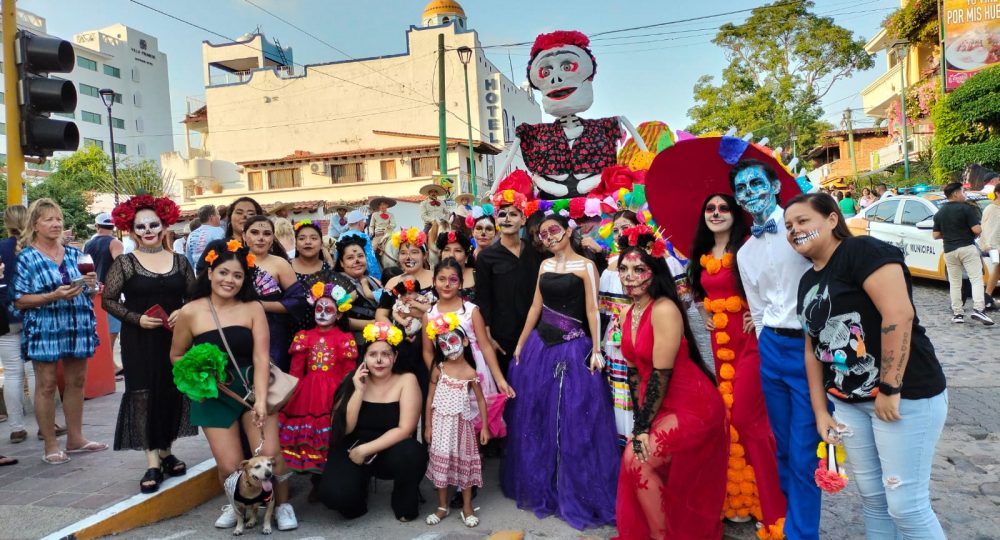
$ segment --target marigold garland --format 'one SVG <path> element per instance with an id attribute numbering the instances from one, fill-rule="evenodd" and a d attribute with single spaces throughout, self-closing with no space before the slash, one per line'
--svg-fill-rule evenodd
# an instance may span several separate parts
<path id="1" fill-rule="evenodd" d="M 727 345 L 731 340 L 731 336 L 727 332 L 723 331 L 718 331 L 716 334 L 716 343 L 721 346 Z"/>
<path id="2" fill-rule="evenodd" d="M 723 329 L 727 327 L 729 320 L 728 316 L 724 313 L 715 313 L 712 318 L 716 329 Z"/>
<path id="3" fill-rule="evenodd" d="M 731 268 L 733 265 L 734 258 L 732 253 L 725 253 L 721 260 L 714 257 L 713 255 L 709 254 L 702 255 L 699 262 L 703 269 L 712 275 L 718 273 L 723 267 L 727 268 Z"/>
<path id="4" fill-rule="evenodd" d="M 719 370 L 720 378 L 726 381 L 732 380 L 735 374 L 735 370 L 731 364 L 727 363 L 721 366 Z"/>

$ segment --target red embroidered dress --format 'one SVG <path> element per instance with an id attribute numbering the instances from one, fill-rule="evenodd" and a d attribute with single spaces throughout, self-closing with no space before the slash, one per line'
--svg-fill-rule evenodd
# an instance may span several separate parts
<path id="1" fill-rule="evenodd" d="M 357 365 L 358 353 L 354 336 L 335 327 L 324 330 L 319 328 L 297 332 L 290 348 L 291 359 L 290 374 L 301 379 L 291 399 L 279 414 L 279 437 L 284 457 L 289 468 L 294 471 L 322 473 L 325 466 L 331 425 L 331 413 L 335 392 L 342 381 Z"/>
<path id="2" fill-rule="evenodd" d="M 726 405 L 727 415 L 730 419 L 730 453 L 726 501 L 723 510 L 727 518 L 743 518 L 751 516 L 769 526 L 764 534 L 758 534 L 758 538 L 783 538 L 781 520 L 785 517 L 786 501 L 780 487 L 776 458 L 776 443 L 769 423 L 760 380 L 760 362 L 756 334 L 743 332 L 743 318 L 748 309 L 746 302 L 739 294 L 733 268 L 733 255 L 727 252 L 721 260 L 709 255 L 703 256 L 699 262 L 702 266 L 701 283 L 706 293 L 704 309 L 711 314 L 715 327 L 711 339 L 720 392 Z"/>
<path id="3" fill-rule="evenodd" d="M 623 456 L 619 480 L 616 520 L 620 539 L 631 540 L 661 539 L 680 540 L 721 539 L 723 531 L 720 517 L 726 489 L 726 462 L 729 442 L 724 404 L 713 384 L 688 355 L 687 340 L 682 338 L 676 356 L 671 379 L 659 411 L 654 418 L 649 435 L 650 457 L 645 463 L 636 459 L 629 443 Z M 632 311 L 628 312 L 623 323 L 622 352 L 626 359 L 638 369 L 641 381 L 638 397 L 642 402 L 653 365 L 652 361 L 654 338 L 649 308 L 643 312 L 634 343 L 630 334 Z M 646 510 L 654 507 L 660 510 L 647 514 Z"/>

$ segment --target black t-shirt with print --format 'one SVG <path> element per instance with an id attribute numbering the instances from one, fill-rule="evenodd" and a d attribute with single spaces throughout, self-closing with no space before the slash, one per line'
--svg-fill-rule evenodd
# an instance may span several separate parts
<path id="1" fill-rule="evenodd" d="M 873 273 L 886 264 L 899 264 L 903 269 L 908 292 L 907 300 L 912 304 L 912 288 L 910 275 L 905 265 L 902 252 L 892 245 L 868 236 L 845 238 L 822 270 L 808 269 L 800 280 L 798 295 L 798 314 L 804 328 L 811 338 L 815 355 L 824 366 L 824 385 L 829 394 L 848 402 L 870 401 L 875 397 L 880 380 L 881 334 L 882 317 L 863 287 L 863 283 Z M 915 312 L 912 327 L 909 358 L 903 377 L 901 397 L 905 399 L 921 399 L 936 396 L 946 388 L 945 378 L 933 347 Z"/>

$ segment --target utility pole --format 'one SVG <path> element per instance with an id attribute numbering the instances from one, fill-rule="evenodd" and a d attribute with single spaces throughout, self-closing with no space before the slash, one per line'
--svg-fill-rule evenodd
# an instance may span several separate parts
<path id="1" fill-rule="evenodd" d="M 941 98 L 942 100 L 947 93 L 947 72 L 945 46 L 945 34 L 943 0 L 938 0 L 937 4 L 939 24 L 939 38 L 940 56 L 939 63 L 940 67 L 941 89 Z"/>
<path id="2" fill-rule="evenodd" d="M 16 0 L 2 0 L 2 29 L 4 80 L 7 146 L 6 150 L 7 186 L 7 206 L 23 204 L 24 182 L 23 175 L 25 164 L 20 135 L 20 113 L 17 87 L 18 83 L 18 71 L 16 67 L 15 45 L 17 29 L 16 18 Z"/>
<path id="3" fill-rule="evenodd" d="M 445 85 L 445 35 L 442 33 L 438 35 L 438 77 L 439 99 L 439 160 L 440 174 L 445 177 L 448 173 L 446 120 Z"/>
<path id="4" fill-rule="evenodd" d="M 897 50 L 899 61 L 901 77 L 900 103 L 902 126 L 902 154 L 904 166 L 904 180 L 908 186 L 910 175 L 908 132 L 905 95 L 907 90 L 907 74 L 908 44 L 904 44 Z"/>
<path id="5" fill-rule="evenodd" d="M 854 139 L 852 117 L 852 112 L 850 108 L 844 110 L 843 119 L 848 136 L 848 142 L 849 156 L 851 164 L 852 178 L 853 182 L 857 180 L 858 172 L 854 143 Z"/>

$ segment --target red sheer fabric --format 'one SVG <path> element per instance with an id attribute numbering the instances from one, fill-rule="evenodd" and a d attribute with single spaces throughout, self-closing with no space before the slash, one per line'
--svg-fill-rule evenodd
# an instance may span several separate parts
<path id="1" fill-rule="evenodd" d="M 624 452 L 619 480 L 616 520 L 620 539 L 669 539 L 673 540 L 721 539 L 723 531 L 720 517 L 726 491 L 726 471 L 729 437 L 724 405 L 717 389 L 688 355 L 687 340 L 682 338 L 665 398 L 653 421 L 650 436 L 651 458 L 644 463 L 636 459 L 629 443 Z M 652 355 L 654 338 L 652 325 L 649 319 L 652 309 L 647 309 L 643 315 L 633 344 L 631 333 L 631 311 L 626 315 L 622 340 L 622 351 L 625 358 L 639 370 L 641 381 L 639 399 L 641 404 L 649 376 L 653 368 Z"/>

